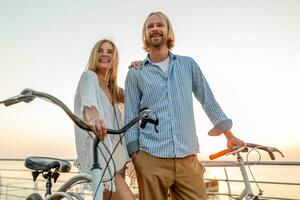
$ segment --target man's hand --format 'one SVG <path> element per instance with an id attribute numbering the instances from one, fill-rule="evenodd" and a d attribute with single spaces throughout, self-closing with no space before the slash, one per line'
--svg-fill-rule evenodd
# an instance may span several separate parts
<path id="1" fill-rule="evenodd" d="M 129 68 L 133 68 L 132 67 L 136 69 L 140 69 L 143 63 L 142 61 L 135 61 L 131 62 L 131 63 L 129 67 Z"/>
<path id="2" fill-rule="evenodd" d="M 137 155 L 137 152 L 134 152 L 131 156 L 132 160 L 136 160 L 135 159 Z"/>
<path id="3" fill-rule="evenodd" d="M 230 130 L 229 130 L 224 133 L 224 134 L 227 139 L 227 147 L 231 149 L 235 148 L 239 148 L 246 145 L 245 144 L 241 139 L 240 139 L 234 136 Z"/>

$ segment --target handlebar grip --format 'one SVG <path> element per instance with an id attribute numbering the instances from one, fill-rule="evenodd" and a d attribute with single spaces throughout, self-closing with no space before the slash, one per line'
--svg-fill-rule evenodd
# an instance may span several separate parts
<path id="1" fill-rule="evenodd" d="M 0 102 L 0 103 L 4 103 L 5 107 L 6 105 L 7 107 L 21 102 L 21 101 L 14 99 L 10 99 L 12 100 L 8 100 Z"/>
<path id="2" fill-rule="evenodd" d="M 268 150 L 269 155 L 271 159 L 271 160 L 275 160 L 275 156 L 274 156 L 273 152 L 269 152 Z"/>
<path id="3" fill-rule="evenodd" d="M 21 102 L 25 102 L 27 103 L 31 102 L 34 98 L 33 96 L 19 95 L 20 96 L 13 97 L 0 102 L 1 105 L 3 103 L 6 107 L 7 105 L 7 107 Z"/>
<path id="4" fill-rule="evenodd" d="M 213 160 L 226 154 L 231 152 L 233 150 L 229 149 L 225 149 L 223 150 L 218 152 L 214 154 L 211 154 L 209 157 L 210 160 Z"/>

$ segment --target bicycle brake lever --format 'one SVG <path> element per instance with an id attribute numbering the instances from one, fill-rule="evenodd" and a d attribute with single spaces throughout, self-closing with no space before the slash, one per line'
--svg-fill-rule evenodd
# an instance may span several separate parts
<path id="1" fill-rule="evenodd" d="M 245 146 L 238 148 L 234 148 L 234 150 L 224 155 L 226 156 L 232 154 L 233 154 L 244 151 L 244 150 L 248 151 L 248 148 Z"/>
<path id="2" fill-rule="evenodd" d="M 159 121 L 158 119 L 154 120 L 148 117 L 144 117 L 141 122 L 140 126 L 143 130 L 147 124 L 148 123 L 150 123 L 154 125 L 154 128 L 157 133 L 158 133 L 158 131 L 157 126 L 159 125 Z"/>
<path id="3" fill-rule="evenodd" d="M 157 134 L 158 132 L 157 126 L 159 125 L 159 120 L 158 119 L 154 120 L 153 119 L 149 119 L 149 122 L 153 124 L 154 124 L 154 128 L 156 132 Z"/>
<path id="4" fill-rule="evenodd" d="M 158 132 L 157 125 L 155 125 L 154 128 L 156 132 L 157 134 Z"/>

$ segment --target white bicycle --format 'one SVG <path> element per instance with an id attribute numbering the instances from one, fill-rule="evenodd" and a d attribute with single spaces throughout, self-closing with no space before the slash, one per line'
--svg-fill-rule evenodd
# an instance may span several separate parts
<path id="1" fill-rule="evenodd" d="M 68 191 L 75 185 L 85 182 L 91 182 L 93 194 L 93 199 L 102 200 L 103 191 L 101 191 L 104 173 L 107 169 L 111 176 L 110 180 L 104 180 L 107 181 L 113 181 L 113 176 L 116 174 L 109 172 L 108 163 L 112 161 L 112 156 L 116 147 L 112 151 L 104 169 L 100 167 L 98 156 L 98 149 L 98 145 L 104 145 L 104 143 L 95 136 L 93 148 L 93 165 L 91 169 L 91 175 L 82 173 L 72 177 L 62 184 L 60 188 L 55 192 L 52 193 L 52 184 L 56 182 L 59 177 L 59 173 L 68 173 L 71 169 L 71 165 L 69 161 L 55 158 L 45 157 L 30 157 L 25 160 L 25 166 L 29 169 L 33 170 L 32 174 L 34 182 L 41 173 L 46 182 L 46 189 L 45 198 L 42 198 L 40 194 L 36 193 L 33 193 L 28 196 L 26 200 L 56 200 L 64 198 L 71 200 L 77 199 L 80 200 L 85 200 L 77 193 Z M 65 112 L 77 126 L 93 134 L 93 132 L 85 122 L 72 113 L 68 107 L 58 99 L 53 96 L 46 93 L 35 91 L 31 89 L 24 89 L 20 94 L 0 102 L 6 106 L 10 106 L 20 102 L 24 102 L 29 103 L 37 97 L 51 102 L 63 109 Z M 108 129 L 107 134 L 121 134 L 120 142 L 126 131 L 138 122 L 140 122 L 140 127 L 144 129 L 148 122 L 153 124 L 157 133 L 157 127 L 159 123 L 155 113 L 147 108 L 141 110 L 140 114 L 119 130 L 114 130 Z M 155 120 L 151 118 L 153 116 Z"/>
<path id="2" fill-rule="evenodd" d="M 276 148 L 272 147 L 254 144 L 250 143 L 246 143 L 243 147 L 235 149 L 226 149 L 216 153 L 209 156 L 210 160 L 212 160 L 225 155 L 236 155 L 238 165 L 240 169 L 244 184 L 245 188 L 243 190 L 238 196 L 239 197 L 228 196 L 231 198 L 237 200 L 241 200 L 245 198 L 247 200 L 258 200 L 269 199 L 262 196 L 263 195 L 263 191 L 261 190 L 256 182 L 254 177 L 250 169 L 249 165 L 248 164 L 249 170 L 259 190 L 259 194 L 255 195 L 254 195 L 249 179 L 248 174 L 246 170 L 245 163 L 243 158 L 241 155 L 242 152 L 248 152 L 247 156 L 251 151 L 256 150 L 262 150 L 268 152 L 269 156 L 270 156 L 271 160 L 275 160 L 274 152 L 278 152 L 282 157 L 284 157 L 283 153 Z"/>

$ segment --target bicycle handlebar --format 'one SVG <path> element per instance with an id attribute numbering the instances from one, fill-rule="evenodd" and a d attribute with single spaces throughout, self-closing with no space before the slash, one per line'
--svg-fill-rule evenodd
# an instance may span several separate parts
<path id="1" fill-rule="evenodd" d="M 275 160 L 274 152 L 280 153 L 279 154 L 283 157 L 284 157 L 283 153 L 281 151 L 274 147 L 265 146 L 251 143 L 246 143 L 245 146 L 243 146 L 239 148 L 229 149 L 229 148 L 210 155 L 209 158 L 211 160 L 213 160 L 220 157 L 225 155 L 229 155 L 242 152 L 248 152 L 248 148 L 258 149 L 263 150 L 267 152 L 268 152 L 269 156 L 270 156 L 271 160 Z"/>
<path id="2" fill-rule="evenodd" d="M 20 94 L 20 95 L 15 96 L 0 102 L 1 105 L 3 102 L 5 106 L 9 106 L 13 105 L 17 103 L 24 102 L 28 103 L 32 101 L 33 99 L 34 101 L 35 95 L 34 97 L 31 93 L 31 95 L 28 94 L 33 92 L 33 90 L 29 89 L 24 89 Z"/>
<path id="3" fill-rule="evenodd" d="M 33 89 L 24 89 L 19 95 L 9 98 L 0 102 L 0 104 L 4 104 L 5 106 L 9 106 L 13 105 L 17 103 L 24 102 L 28 103 L 32 101 L 37 97 L 40 98 L 45 99 L 53 103 L 63 109 L 64 111 L 78 127 L 87 131 L 91 131 L 93 132 L 89 125 L 81 119 L 72 113 L 72 112 L 65 104 L 55 97 L 49 94 L 32 90 Z M 149 117 L 150 113 L 156 113 L 147 108 L 143 108 L 138 116 L 133 119 L 127 124 L 122 128 L 118 130 L 108 129 L 107 128 L 107 133 L 110 134 L 120 134 L 125 132 L 141 119 L 142 121 L 143 127 L 140 128 L 144 128 L 147 123 L 151 123 L 155 125 L 155 129 L 157 133 L 157 127 L 159 123 L 158 119 L 154 120 L 150 118 Z"/>

